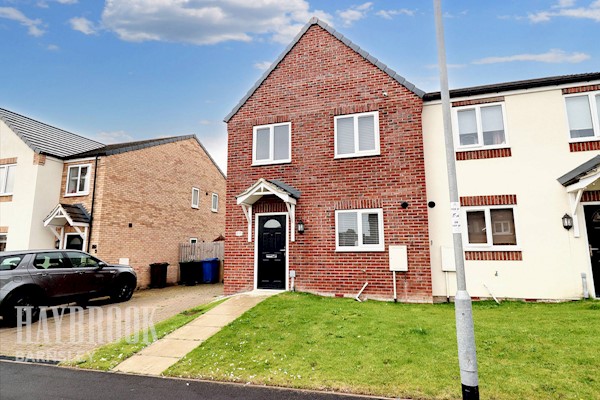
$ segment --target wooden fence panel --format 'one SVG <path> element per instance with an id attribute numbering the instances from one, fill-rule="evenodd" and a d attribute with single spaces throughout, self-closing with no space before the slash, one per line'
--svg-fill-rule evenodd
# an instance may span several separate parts
<path id="1" fill-rule="evenodd" d="M 180 262 L 193 261 L 197 261 L 209 258 L 217 258 L 222 261 L 224 258 L 224 241 L 217 242 L 204 242 L 191 244 L 189 243 L 184 243 L 180 244 L 180 257 L 179 255 Z"/>

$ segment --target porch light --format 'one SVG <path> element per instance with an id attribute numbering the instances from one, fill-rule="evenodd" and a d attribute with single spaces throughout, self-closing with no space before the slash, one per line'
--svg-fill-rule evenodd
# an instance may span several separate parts
<path id="1" fill-rule="evenodd" d="M 297 225 L 297 229 L 298 233 L 303 234 L 305 230 L 304 224 L 302 220 L 299 220 Z"/>
<path id="2" fill-rule="evenodd" d="M 573 226 L 573 218 L 569 215 L 565 213 L 565 214 L 562 218 L 562 222 L 563 226 L 566 230 L 570 230 Z"/>

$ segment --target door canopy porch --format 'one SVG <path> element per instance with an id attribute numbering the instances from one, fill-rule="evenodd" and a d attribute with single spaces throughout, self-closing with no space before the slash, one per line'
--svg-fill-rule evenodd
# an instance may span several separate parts
<path id="1" fill-rule="evenodd" d="M 599 155 L 586 162 L 559 178 L 558 181 L 564 186 L 566 190 L 573 219 L 574 233 L 574 237 L 579 237 L 580 233 L 577 210 L 582 198 L 583 192 L 593 190 L 600 190 L 600 155 Z"/>
<path id="2" fill-rule="evenodd" d="M 81 204 L 76 204 L 72 205 L 68 204 L 58 204 L 48 216 L 43 221 L 45 227 L 48 227 L 52 232 L 59 242 L 59 248 L 64 248 L 65 240 L 65 227 L 67 224 L 73 228 L 83 239 L 83 249 L 87 249 L 88 234 L 91 218 L 85 207 Z"/>
<path id="3" fill-rule="evenodd" d="M 248 223 L 248 242 L 252 242 L 252 206 L 264 196 L 276 196 L 284 202 L 288 210 L 290 221 L 290 240 L 295 242 L 295 209 L 296 203 L 300 196 L 300 191 L 278 180 L 268 180 L 261 178 L 244 192 L 237 196 L 237 204 L 241 206 Z"/>

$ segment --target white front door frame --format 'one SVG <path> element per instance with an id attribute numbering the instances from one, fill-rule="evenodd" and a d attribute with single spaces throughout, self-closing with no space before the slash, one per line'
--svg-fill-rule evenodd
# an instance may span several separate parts
<path id="1" fill-rule="evenodd" d="M 595 285 L 592 267 L 592 261 L 590 255 L 588 251 L 587 257 L 588 261 L 587 265 L 588 267 L 586 273 L 588 282 L 588 287 L 591 286 L 594 299 L 595 298 L 600 298 L 600 293 L 595 293 Z M 587 205 L 600 205 L 600 202 L 596 201 L 591 202 L 582 202 L 578 204 L 581 209 L 581 215 L 583 215 L 582 221 L 583 225 L 583 230 L 585 237 L 584 237 L 586 245 L 586 249 L 589 249 L 589 238 L 587 232 L 587 225 L 585 215 L 585 211 L 583 207 Z"/>
<path id="2" fill-rule="evenodd" d="M 289 235 L 288 233 L 289 229 L 293 229 L 293 227 L 290 227 L 289 220 L 289 213 L 285 212 L 268 212 L 266 213 L 256 213 L 255 216 L 254 251 L 254 283 L 253 287 L 256 291 L 257 287 L 257 279 L 258 257 L 258 229 L 259 225 L 258 221 L 260 216 L 281 215 L 285 215 L 286 219 L 286 226 L 285 233 L 286 237 L 285 241 L 286 245 L 285 258 L 285 290 L 288 291 L 289 289 Z"/>
<path id="3" fill-rule="evenodd" d="M 63 249 L 64 250 L 66 245 L 68 242 L 68 237 L 71 236 L 80 236 L 82 239 L 82 251 L 86 251 L 84 246 L 86 242 L 86 239 L 84 235 L 77 232 L 70 232 L 64 234 L 64 239 L 62 243 L 61 244 L 61 249 Z"/>

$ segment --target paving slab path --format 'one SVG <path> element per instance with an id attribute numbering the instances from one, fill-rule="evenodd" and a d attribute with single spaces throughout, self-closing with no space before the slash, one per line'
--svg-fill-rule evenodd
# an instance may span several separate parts
<path id="1" fill-rule="evenodd" d="M 233 296 L 197 318 L 147 347 L 138 353 L 114 367 L 112 371 L 148 375 L 159 375 L 221 329 L 239 317 L 269 296 L 279 293 L 278 291 L 257 291 Z"/>

